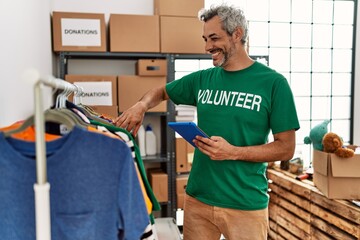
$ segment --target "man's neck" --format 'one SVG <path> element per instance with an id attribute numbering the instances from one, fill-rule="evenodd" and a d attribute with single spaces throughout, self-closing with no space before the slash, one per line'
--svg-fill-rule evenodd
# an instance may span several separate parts
<path id="1" fill-rule="evenodd" d="M 224 70 L 229 71 L 237 71 L 242 70 L 249 67 L 250 66 L 254 63 L 254 59 L 253 61 L 247 54 L 245 54 L 241 56 L 233 56 L 230 63 L 226 66 L 224 66 Z"/>

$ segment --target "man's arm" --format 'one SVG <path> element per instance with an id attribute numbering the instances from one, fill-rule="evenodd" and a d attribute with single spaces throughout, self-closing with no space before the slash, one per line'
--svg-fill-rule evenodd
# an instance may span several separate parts
<path id="1" fill-rule="evenodd" d="M 133 106 L 126 110 L 119 116 L 115 120 L 115 125 L 125 129 L 130 132 L 135 136 L 136 136 L 139 129 L 143 121 L 144 116 L 146 111 L 156 106 L 165 100 L 169 99 L 165 86 L 160 86 L 149 91 L 135 104 Z"/>
<path id="2" fill-rule="evenodd" d="M 221 137 L 213 136 L 209 139 L 203 138 L 198 136 L 194 143 L 198 146 L 200 151 L 207 155 L 213 160 L 240 160 L 254 162 L 264 162 L 283 161 L 291 159 L 293 156 L 295 148 L 295 130 L 290 130 L 280 133 L 274 134 L 274 141 L 266 144 L 253 146 L 248 146 L 240 147 L 229 144 L 226 140 Z"/>

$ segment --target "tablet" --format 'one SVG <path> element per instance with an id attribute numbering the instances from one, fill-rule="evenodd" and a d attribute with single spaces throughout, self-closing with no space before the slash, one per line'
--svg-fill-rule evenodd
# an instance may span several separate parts
<path id="1" fill-rule="evenodd" d="M 192 140 L 195 139 L 196 136 L 199 135 L 203 137 L 209 138 L 209 136 L 205 133 L 193 122 L 168 122 L 168 126 L 170 127 L 183 137 L 183 138 L 193 146 L 196 148 L 196 146 L 193 142 Z"/>

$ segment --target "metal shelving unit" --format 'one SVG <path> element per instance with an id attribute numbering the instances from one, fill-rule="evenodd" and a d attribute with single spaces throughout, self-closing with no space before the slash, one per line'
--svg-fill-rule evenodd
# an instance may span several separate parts
<path id="1" fill-rule="evenodd" d="M 176 205 L 175 166 L 175 133 L 167 127 L 167 122 L 175 120 L 175 111 L 174 104 L 170 101 L 167 102 L 167 112 L 155 113 L 146 113 L 147 116 L 156 116 L 160 118 L 161 136 L 161 153 L 155 156 L 147 156 L 143 158 L 144 164 L 156 163 L 160 163 L 161 167 L 165 170 L 168 175 L 168 202 L 159 202 L 162 208 L 161 213 L 161 217 L 176 217 Z M 59 52 L 59 78 L 64 79 L 66 74 L 68 74 L 68 64 L 70 59 L 89 60 L 127 60 L 150 59 L 167 59 L 168 71 L 167 82 L 174 80 L 174 60 L 171 54 L 149 53 L 128 53 L 120 52 L 122 53 L 102 52 Z"/>
<path id="2" fill-rule="evenodd" d="M 122 52 L 120 53 L 106 52 L 60 52 L 59 55 L 59 70 L 60 78 L 64 79 L 65 76 L 68 72 L 68 60 L 71 59 L 86 59 L 90 60 L 94 59 L 101 60 L 101 59 L 108 60 L 126 60 L 149 59 L 168 59 L 170 55 L 166 54 L 154 53 L 126 53 Z"/>

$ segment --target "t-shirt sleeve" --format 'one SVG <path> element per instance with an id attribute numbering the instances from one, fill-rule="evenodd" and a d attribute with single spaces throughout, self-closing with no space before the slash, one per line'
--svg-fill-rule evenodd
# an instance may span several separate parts
<path id="1" fill-rule="evenodd" d="M 297 130 L 300 128 L 294 98 L 290 86 L 285 78 L 279 78 L 276 82 L 273 89 L 272 96 L 270 123 L 273 134 L 294 129 Z"/>
<path id="2" fill-rule="evenodd" d="M 166 89 L 167 93 L 172 101 L 176 104 L 183 104 L 196 106 L 196 96 L 195 89 L 196 85 L 194 84 L 198 84 L 196 80 L 200 78 L 200 72 L 194 72 L 179 79 L 171 82 L 166 85 Z"/>

